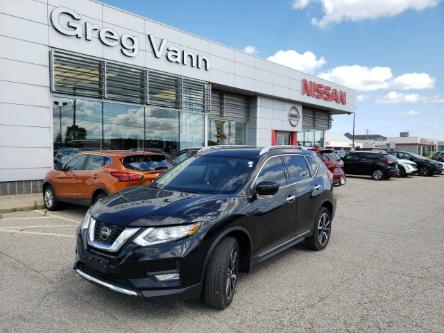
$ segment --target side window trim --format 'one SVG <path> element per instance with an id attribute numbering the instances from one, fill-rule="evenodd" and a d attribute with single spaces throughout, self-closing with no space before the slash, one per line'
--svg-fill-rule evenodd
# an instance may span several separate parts
<path id="1" fill-rule="evenodd" d="M 319 165 L 315 158 L 312 157 L 312 158 L 316 165 L 316 168 L 312 175 L 312 171 L 310 165 L 312 164 L 308 163 L 308 157 L 310 156 L 304 156 L 305 159 L 308 167 L 309 173 L 311 176 L 311 177 L 307 179 L 310 179 L 316 176 L 319 170 Z"/>
<path id="2" fill-rule="evenodd" d="M 281 188 L 289 185 L 288 183 L 288 179 L 287 174 L 286 167 L 282 157 L 285 155 L 276 155 L 268 158 L 263 162 L 258 171 L 254 177 L 250 190 L 254 188 L 257 184 L 258 179 L 265 166 L 268 162 L 274 158 L 278 158 L 280 160 L 284 173 L 286 185 L 285 186 L 281 186 Z"/>

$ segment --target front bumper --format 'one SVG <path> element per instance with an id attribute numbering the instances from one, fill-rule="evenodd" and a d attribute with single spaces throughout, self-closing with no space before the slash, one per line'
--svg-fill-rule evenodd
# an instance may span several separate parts
<path id="1" fill-rule="evenodd" d="M 94 276 L 93 274 L 89 272 L 87 274 L 86 270 L 75 266 L 74 269 L 81 277 L 90 282 L 97 285 L 119 293 L 131 296 L 137 296 L 141 297 L 154 299 L 158 298 L 165 299 L 190 299 L 199 297 L 201 290 L 201 283 L 184 288 L 167 289 L 157 290 L 141 290 L 131 289 L 125 286 L 119 284 L 113 281 L 108 281 L 103 278 Z"/>
<path id="2" fill-rule="evenodd" d="M 201 292 L 201 272 L 206 252 L 201 249 L 201 243 L 197 237 L 192 237 L 174 242 L 148 247 L 142 247 L 135 245 L 130 239 L 122 247 L 119 252 L 113 254 L 90 246 L 85 239 L 86 234 L 79 230 L 77 235 L 76 258 L 73 268 L 81 277 L 94 284 L 126 295 L 153 298 L 190 299 L 199 297 Z M 166 279 L 160 279 L 158 277 L 166 274 L 175 274 L 178 278 Z"/>

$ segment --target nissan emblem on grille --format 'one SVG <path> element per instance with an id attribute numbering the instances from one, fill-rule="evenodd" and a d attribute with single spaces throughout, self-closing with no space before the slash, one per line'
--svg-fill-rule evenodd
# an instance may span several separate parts
<path id="1" fill-rule="evenodd" d="M 100 235 L 101 240 L 106 241 L 110 237 L 112 230 L 109 228 L 105 226 L 101 228 Z"/>

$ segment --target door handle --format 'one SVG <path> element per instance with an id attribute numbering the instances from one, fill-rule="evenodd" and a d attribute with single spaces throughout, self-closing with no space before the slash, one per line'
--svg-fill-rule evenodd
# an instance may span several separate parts
<path id="1" fill-rule="evenodd" d="M 314 190 L 319 190 L 321 187 L 321 185 L 317 184 L 319 185 L 315 185 L 314 188 Z"/>
<path id="2" fill-rule="evenodd" d="M 290 203 L 294 201 L 295 201 L 296 197 L 295 195 L 289 195 L 286 200 L 288 200 L 286 201 Z"/>

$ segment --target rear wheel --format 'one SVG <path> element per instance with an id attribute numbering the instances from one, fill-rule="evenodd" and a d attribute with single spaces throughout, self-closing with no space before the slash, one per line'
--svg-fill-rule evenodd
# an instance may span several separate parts
<path id="1" fill-rule="evenodd" d="M 94 204 L 100 200 L 106 197 L 108 195 L 104 192 L 100 192 L 94 196 L 92 202 L 92 204 Z"/>
<path id="2" fill-rule="evenodd" d="M 45 208 L 50 211 L 54 211 L 58 209 L 60 205 L 56 197 L 55 192 L 51 185 L 47 185 L 44 189 L 43 194 L 43 200 Z"/>
<path id="3" fill-rule="evenodd" d="M 230 305 L 234 296 L 239 266 L 239 246 L 237 240 L 232 237 L 227 237 L 217 246 L 209 262 L 204 283 L 203 298 L 205 305 L 212 308 L 219 309 L 224 309 Z"/>
<path id="4" fill-rule="evenodd" d="M 373 171 L 371 177 L 375 180 L 382 180 L 384 177 L 384 173 L 381 169 L 377 169 Z"/>
<path id="5" fill-rule="evenodd" d="M 332 222 L 331 213 L 326 207 L 322 207 L 316 216 L 313 226 L 313 235 L 306 239 L 306 246 L 310 249 L 316 251 L 322 250 L 327 246 L 330 239 L 331 231 L 331 226 Z"/>

